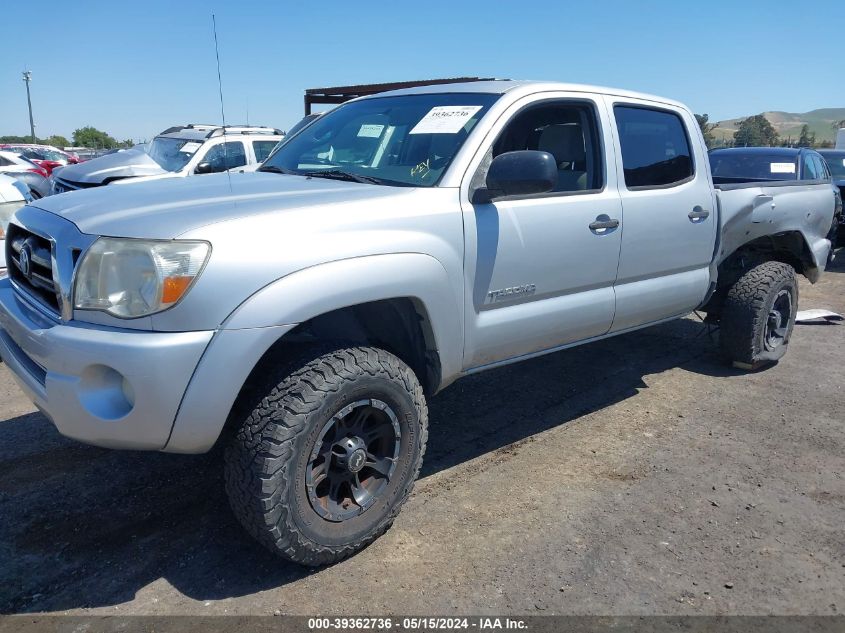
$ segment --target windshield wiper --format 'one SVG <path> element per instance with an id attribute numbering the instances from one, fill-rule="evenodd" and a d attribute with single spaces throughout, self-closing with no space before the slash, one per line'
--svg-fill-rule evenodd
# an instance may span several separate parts
<path id="1" fill-rule="evenodd" d="M 290 175 L 298 175 L 298 172 L 297 172 L 272 165 L 267 165 L 259 168 L 255 171 L 263 172 L 267 172 L 283 174 Z"/>
<path id="2" fill-rule="evenodd" d="M 363 183 L 374 184 L 383 184 L 382 180 L 378 178 L 356 174 L 335 169 L 329 170 L 319 170 L 304 172 L 299 172 L 299 175 L 310 177 L 315 177 L 340 180 Z"/>

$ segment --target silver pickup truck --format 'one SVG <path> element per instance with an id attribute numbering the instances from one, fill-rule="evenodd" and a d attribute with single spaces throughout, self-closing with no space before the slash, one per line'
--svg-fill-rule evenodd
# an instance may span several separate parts
<path id="1" fill-rule="evenodd" d="M 8 227 L 6 245 L 10 276 L 0 282 L 0 353 L 24 391 L 64 435 L 101 446 L 199 454 L 223 443 L 226 487 L 236 516 L 254 537 L 281 556 L 310 566 L 335 562 L 361 549 L 388 528 L 411 490 L 427 443 L 426 399 L 464 375 L 667 321 L 701 308 L 721 329 L 721 347 L 727 359 L 745 368 L 778 360 L 788 348 L 798 302 L 797 272 L 816 282 L 827 260 L 833 203 L 828 181 L 713 184 L 705 145 L 692 113 L 680 103 L 632 92 L 567 84 L 496 81 L 410 89 L 354 100 L 323 116 L 279 147 L 256 173 L 224 174 L 77 191 L 39 200 L 17 211 Z"/>

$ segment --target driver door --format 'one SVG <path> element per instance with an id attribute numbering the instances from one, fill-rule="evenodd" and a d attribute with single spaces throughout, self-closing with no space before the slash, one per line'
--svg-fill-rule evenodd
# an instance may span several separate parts
<path id="1" fill-rule="evenodd" d="M 487 136 L 494 140 L 480 152 L 469 169 L 473 180 L 464 203 L 466 299 L 464 369 L 469 370 L 548 350 L 608 333 L 615 313 L 614 285 L 619 260 L 622 228 L 622 212 L 613 157 L 603 150 L 603 130 L 609 129 L 607 115 L 596 99 L 566 94 L 529 98 L 515 104 Z M 483 185 L 489 160 L 504 152 L 524 149 L 546 151 L 553 155 L 560 171 L 555 191 L 476 204 L 470 203 L 471 187 Z M 616 221 L 614 228 L 596 228 L 596 221 Z"/>

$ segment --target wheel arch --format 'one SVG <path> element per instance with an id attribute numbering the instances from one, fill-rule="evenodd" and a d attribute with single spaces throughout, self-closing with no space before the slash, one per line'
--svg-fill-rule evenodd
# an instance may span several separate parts
<path id="1" fill-rule="evenodd" d="M 456 378 L 460 372 L 463 350 L 461 305 L 456 296 L 456 287 L 439 261 L 428 255 L 409 253 L 356 258 L 329 263 L 299 271 L 270 284 L 241 304 L 226 320 L 204 354 L 186 391 L 165 451 L 197 453 L 209 450 L 217 440 L 237 400 L 256 368 L 288 344 L 316 342 L 332 339 L 379 344 L 399 357 L 414 370 L 427 393 L 435 392 Z"/>
<path id="2" fill-rule="evenodd" d="M 718 263 L 716 281 L 706 303 L 701 308 L 716 321 L 720 317 L 722 304 L 729 289 L 750 269 L 766 261 L 778 261 L 792 266 L 796 272 L 802 274 L 813 284 L 818 280 L 823 270 L 820 260 L 819 250 L 824 251 L 824 243 L 812 246 L 803 232 L 795 230 L 757 237 L 742 244 Z"/>

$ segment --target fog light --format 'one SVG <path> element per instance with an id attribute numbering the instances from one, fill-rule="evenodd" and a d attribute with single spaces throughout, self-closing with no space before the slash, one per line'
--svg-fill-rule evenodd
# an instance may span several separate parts
<path id="1" fill-rule="evenodd" d="M 85 409 L 95 416 L 105 420 L 117 420 L 126 416 L 132 409 L 134 405 L 134 390 L 127 378 L 112 368 L 102 365 L 91 365 L 84 370 L 80 378 L 78 389 L 78 397 Z"/>

